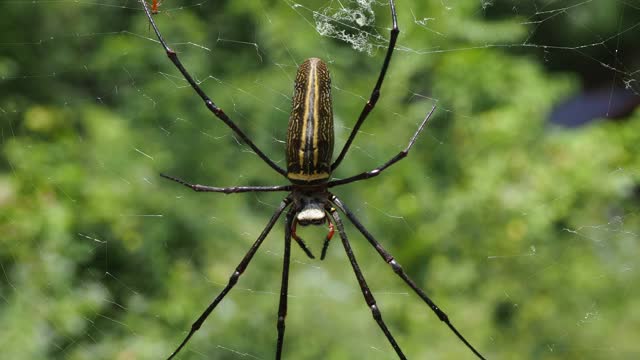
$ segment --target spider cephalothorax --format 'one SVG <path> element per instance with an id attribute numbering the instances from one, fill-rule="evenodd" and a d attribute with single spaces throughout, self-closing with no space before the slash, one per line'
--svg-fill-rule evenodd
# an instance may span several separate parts
<path id="1" fill-rule="evenodd" d="M 312 253 L 307 247 L 303 239 L 297 234 L 296 229 L 298 224 L 302 226 L 328 224 L 328 232 L 325 238 L 321 254 L 321 259 L 325 258 L 329 243 L 333 236 L 334 232 L 334 226 L 327 215 L 334 211 L 330 204 L 329 198 L 330 194 L 327 190 L 327 185 L 324 183 L 320 185 L 302 186 L 294 185 L 291 195 L 292 203 L 291 211 L 293 215 L 293 219 L 290 223 L 292 237 L 310 258 L 315 258 Z"/>
<path id="2" fill-rule="evenodd" d="M 328 193 L 324 191 L 320 193 L 304 191 L 298 188 L 294 188 L 293 195 L 293 206 L 296 212 L 296 219 L 298 223 L 303 226 L 310 225 L 320 225 L 326 222 L 327 220 L 325 209 L 328 202 Z"/>
<path id="3" fill-rule="evenodd" d="M 325 256 L 328 244 L 336 228 L 365 300 L 371 311 L 374 319 L 400 359 L 407 359 L 384 322 L 382 315 L 360 269 L 348 239 L 338 210 L 346 216 L 392 269 L 479 359 L 485 359 L 460 333 L 452 324 L 446 314 L 413 282 L 394 258 L 368 231 L 340 199 L 327 190 L 330 188 L 374 177 L 406 156 L 435 109 L 435 105 L 422 121 L 405 149 L 377 168 L 347 178 L 331 180 L 331 173 L 336 170 L 348 151 L 360 127 L 376 104 L 393 52 L 399 31 L 397 23 L 395 6 L 393 0 L 389 1 L 393 25 L 385 58 L 376 83 L 347 140 L 336 159 L 332 162 L 334 140 L 330 77 L 326 64 L 317 58 L 311 58 L 303 62 L 299 67 L 296 78 L 286 145 L 287 169 L 283 169 L 260 150 L 251 140 L 204 92 L 183 66 L 175 52 L 168 47 L 153 19 L 145 0 L 140 0 L 153 29 L 170 59 L 213 114 L 227 125 L 269 166 L 288 180 L 290 184 L 275 186 L 252 186 L 216 187 L 193 184 L 171 176 L 163 176 L 199 192 L 220 192 L 225 193 L 289 191 L 288 195 L 283 199 L 264 229 L 233 272 L 227 285 L 191 326 L 191 330 L 169 358 L 176 356 L 216 307 L 234 286 L 276 222 L 286 208 L 290 207 L 285 216 L 285 234 L 282 278 L 277 323 L 276 360 L 281 359 L 283 348 L 288 297 L 288 285 L 291 245 L 291 238 L 295 240 L 309 257 L 314 257 L 296 232 L 296 225 L 317 225 L 328 224 L 329 230 L 323 246 L 321 259 Z"/>

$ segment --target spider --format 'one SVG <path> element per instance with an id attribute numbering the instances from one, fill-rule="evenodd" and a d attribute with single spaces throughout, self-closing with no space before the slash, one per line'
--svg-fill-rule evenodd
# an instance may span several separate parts
<path id="1" fill-rule="evenodd" d="M 479 359 L 485 359 L 451 323 L 448 317 L 406 273 L 398 262 L 371 234 L 341 200 L 327 189 L 377 176 L 407 155 L 435 110 L 435 105 L 427 114 L 411 138 L 405 149 L 377 168 L 343 179 L 331 179 L 331 175 L 342 162 L 362 124 L 375 106 L 394 50 L 399 31 L 394 0 L 389 0 L 392 22 L 389 44 L 377 81 L 348 138 L 337 158 L 332 162 L 334 139 L 330 76 L 326 64 L 318 58 L 307 59 L 299 66 L 295 80 L 291 114 L 289 120 L 286 145 L 287 170 L 283 169 L 261 151 L 252 141 L 205 93 L 181 63 L 176 52 L 167 45 L 154 20 L 145 0 L 140 0 L 150 23 L 159 41 L 169 58 L 214 115 L 228 126 L 270 167 L 289 181 L 289 185 L 218 187 L 192 184 L 178 178 L 162 174 L 161 176 L 181 184 L 197 192 L 241 193 L 246 192 L 288 192 L 261 233 L 235 269 L 225 287 L 192 325 L 186 337 L 167 359 L 171 359 L 179 353 L 216 307 L 236 284 L 272 228 L 284 211 L 289 208 L 285 216 L 285 225 L 283 267 L 277 321 L 276 359 L 281 359 L 284 341 L 291 245 L 292 237 L 309 258 L 315 258 L 304 242 L 296 233 L 296 226 L 319 225 L 328 224 L 329 229 L 322 248 L 321 259 L 325 258 L 328 246 L 336 228 L 356 277 L 361 291 L 374 319 L 400 359 L 407 358 L 384 322 L 381 313 L 361 271 L 351 247 L 338 210 L 346 216 L 392 269 Z"/>

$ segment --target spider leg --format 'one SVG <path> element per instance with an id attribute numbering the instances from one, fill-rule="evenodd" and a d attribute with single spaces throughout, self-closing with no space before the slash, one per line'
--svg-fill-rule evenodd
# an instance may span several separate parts
<path id="1" fill-rule="evenodd" d="M 344 247 L 357 279 L 366 302 L 371 310 L 373 318 L 377 323 L 394 349 L 400 359 L 405 360 L 407 359 L 387 327 L 384 321 L 383 321 L 381 313 L 360 269 L 348 240 L 343 224 L 335 208 L 327 208 L 327 210 L 332 216 L 337 228 Z"/>
<path id="2" fill-rule="evenodd" d="M 321 260 L 325 259 L 326 254 L 330 241 L 331 240 L 333 236 L 335 231 L 333 223 L 327 218 L 328 228 L 329 226 L 329 232 L 328 232 L 324 242 L 321 254 Z"/>
<path id="3" fill-rule="evenodd" d="M 278 335 L 276 353 L 276 360 L 281 360 L 285 329 L 285 322 L 287 311 L 288 281 L 289 275 L 290 257 L 292 230 L 292 223 L 295 212 L 291 210 L 287 213 L 285 224 L 285 242 L 281 287 L 277 323 L 277 329 Z"/>
<path id="4" fill-rule="evenodd" d="M 143 6 L 144 10 L 159 41 L 163 47 L 166 53 L 169 58 L 187 81 L 204 102 L 206 106 L 216 117 L 222 121 L 238 135 L 260 158 L 272 168 L 282 175 L 286 177 L 286 172 L 262 152 L 236 124 L 230 119 L 226 113 L 211 100 L 200 87 L 179 60 L 177 53 L 168 46 L 161 34 L 156 24 L 145 0 L 140 0 Z"/>
<path id="5" fill-rule="evenodd" d="M 360 127 L 375 106 L 380 95 L 380 90 L 386 74 L 395 46 L 399 31 L 394 1 L 389 1 L 392 19 L 392 28 L 390 31 L 390 37 L 387 52 L 377 81 L 373 89 L 369 99 L 362 110 L 357 121 L 340 153 L 331 166 L 331 170 L 335 170 L 343 159 L 355 137 L 358 132 Z"/>
<path id="6" fill-rule="evenodd" d="M 233 193 L 250 192 L 265 192 L 286 191 L 290 191 L 292 187 L 291 185 L 267 186 L 249 186 L 223 187 L 214 187 L 202 185 L 195 184 L 191 184 L 181 179 L 163 174 L 159 175 L 163 177 L 181 184 L 197 192 L 219 192 L 227 194 Z"/>
<path id="7" fill-rule="evenodd" d="M 420 134 L 426 125 L 436 108 L 435 104 L 423 120 L 416 131 L 413 135 L 408 144 L 407 147 L 382 165 L 372 170 L 365 172 L 343 179 L 329 181 L 327 186 L 332 187 L 370 178 L 377 176 L 390 166 L 406 157 Z"/>
<path id="8" fill-rule="evenodd" d="M 245 271 L 251 260 L 270 231 L 275 223 L 287 206 L 291 205 L 291 200 L 289 196 L 281 202 L 281 203 L 272 216 L 268 223 L 252 246 L 243 258 L 231 276 L 228 283 L 225 287 L 210 304 L 195 322 L 193 323 L 189 332 L 177 349 L 167 358 L 169 360 L 175 357 L 187 343 L 195 332 L 197 331 L 215 308 L 235 285 L 242 274 Z"/>
<path id="9" fill-rule="evenodd" d="M 438 317 L 443 322 L 451 329 L 451 331 L 480 359 L 486 360 L 464 337 L 453 325 L 450 321 L 448 316 L 435 304 L 423 290 L 418 287 L 415 283 L 404 271 L 401 266 L 390 253 L 386 251 L 383 247 L 368 231 L 359 221 L 355 216 L 335 195 L 330 194 L 330 202 L 332 203 L 345 214 L 348 218 L 365 237 L 384 260 L 390 265 L 393 270 L 431 309 Z"/>
<path id="10" fill-rule="evenodd" d="M 290 224 L 291 235 L 308 257 L 312 259 L 315 259 L 314 255 L 311 253 L 303 239 L 298 236 L 296 232 L 297 224 L 297 219 L 294 219 Z M 295 211 L 291 211 L 293 217 L 295 215 Z M 289 225 L 286 226 L 289 227 Z"/>

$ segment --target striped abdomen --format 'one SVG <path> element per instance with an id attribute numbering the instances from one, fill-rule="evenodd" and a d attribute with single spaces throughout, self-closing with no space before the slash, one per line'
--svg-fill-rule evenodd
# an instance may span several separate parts
<path id="1" fill-rule="evenodd" d="M 326 64 L 318 58 L 309 58 L 299 66 L 296 78 L 291 113 L 289 121 L 287 139 L 287 176 L 293 183 L 310 183 L 326 181 L 330 177 L 334 140 L 330 77 Z"/>

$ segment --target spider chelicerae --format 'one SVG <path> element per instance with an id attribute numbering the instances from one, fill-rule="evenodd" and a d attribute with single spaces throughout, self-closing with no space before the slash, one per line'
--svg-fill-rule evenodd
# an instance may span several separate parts
<path id="1" fill-rule="evenodd" d="M 389 1 L 392 23 L 387 51 L 377 81 L 346 142 L 336 159 L 332 162 L 334 139 L 330 76 L 326 64 L 318 58 L 307 59 L 299 66 L 295 80 L 292 107 L 287 133 L 286 152 L 287 170 L 283 169 L 263 153 L 232 120 L 208 97 L 181 63 L 176 53 L 165 42 L 154 20 L 145 0 L 140 0 L 157 37 L 169 58 L 214 115 L 228 126 L 269 166 L 288 180 L 291 184 L 276 186 L 255 186 L 219 187 L 191 184 L 178 178 L 162 174 L 161 176 L 179 183 L 197 192 L 239 193 L 244 192 L 288 192 L 257 239 L 236 268 L 225 287 L 192 325 L 186 337 L 169 357 L 169 360 L 179 353 L 216 307 L 235 285 L 277 220 L 286 209 L 283 266 L 277 323 L 276 359 L 281 359 L 284 339 L 291 243 L 292 238 L 310 258 L 315 258 L 304 242 L 296 233 L 296 226 L 328 224 L 329 230 L 322 247 L 321 260 L 325 257 L 328 246 L 336 228 L 354 272 L 365 300 L 371 311 L 373 317 L 400 359 L 407 358 L 386 325 L 353 253 L 338 210 L 347 217 L 391 268 L 425 303 L 478 358 L 485 359 L 462 335 L 452 324 L 448 317 L 404 271 L 400 265 L 369 232 L 342 201 L 327 189 L 377 176 L 392 165 L 406 157 L 427 122 L 435 110 L 435 105 L 427 114 L 410 140 L 406 148 L 379 167 L 347 178 L 331 180 L 331 173 L 336 170 L 347 153 L 362 124 L 375 106 L 393 53 L 399 32 L 394 1 Z"/>

